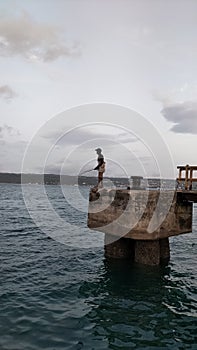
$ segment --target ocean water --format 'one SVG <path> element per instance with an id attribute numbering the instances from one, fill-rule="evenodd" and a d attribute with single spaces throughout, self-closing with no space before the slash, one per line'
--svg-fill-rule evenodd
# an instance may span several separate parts
<path id="1" fill-rule="evenodd" d="M 49 235 L 43 233 L 30 216 L 25 206 L 20 185 L 0 185 L 0 345 L 0 350 L 32 350 L 37 349 L 60 350 L 135 349 L 197 349 L 197 257 L 196 253 L 197 243 L 197 207 L 194 205 L 193 233 L 170 238 L 171 259 L 167 267 L 145 267 L 122 261 L 109 261 L 104 258 L 103 243 L 103 234 L 87 230 L 86 226 L 87 218 L 87 202 L 77 197 L 77 187 L 64 186 L 65 199 L 59 186 L 46 186 L 48 197 L 56 213 L 69 225 L 64 244 L 51 238 L 50 227 L 54 227 L 45 216 L 41 197 L 40 186 L 28 185 L 32 196 L 37 200 L 40 218 L 49 229 Z M 88 188 L 84 187 L 80 190 L 84 198 L 88 198 Z"/>

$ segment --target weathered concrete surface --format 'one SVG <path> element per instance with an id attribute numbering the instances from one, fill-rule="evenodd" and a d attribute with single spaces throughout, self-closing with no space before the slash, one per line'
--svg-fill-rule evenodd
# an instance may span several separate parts
<path id="1" fill-rule="evenodd" d="M 108 235 L 110 234 L 105 234 L 105 255 L 106 257 L 117 258 L 121 258 L 132 259 L 134 262 L 135 248 L 135 241 L 131 239 L 127 238 L 121 238 L 117 240 L 114 241 L 114 236 Z"/>
<path id="2" fill-rule="evenodd" d="M 121 238 L 114 241 L 114 235 L 105 234 L 105 256 L 108 258 L 125 259 L 129 259 L 134 262 L 149 265 L 157 265 L 168 262 L 170 258 L 169 239 L 167 238 L 156 240 L 135 240 L 128 238 Z"/>
<path id="3" fill-rule="evenodd" d="M 99 193 L 90 193 L 90 197 L 88 219 L 88 227 L 94 229 L 120 237 L 131 238 L 137 240 L 157 240 L 185 233 L 192 232 L 192 203 L 186 202 L 177 202 L 176 192 L 169 191 L 161 192 L 160 191 L 128 190 L 103 190 Z"/>
<path id="4" fill-rule="evenodd" d="M 161 192 L 157 190 L 153 191 L 139 190 L 108 190 L 104 189 L 99 192 L 91 192 L 89 200 L 88 227 L 105 233 L 105 256 L 112 258 L 128 258 L 138 263 L 149 265 L 158 265 L 164 262 L 168 262 L 170 255 L 169 241 L 168 237 L 190 232 L 192 231 L 192 203 L 185 201 L 184 203 L 177 198 L 177 193 L 171 191 Z"/>
<path id="5" fill-rule="evenodd" d="M 170 258 L 169 240 L 170 239 L 166 238 L 165 239 L 161 239 L 152 241 L 145 241 L 141 240 L 135 241 L 135 262 L 150 265 L 158 265 L 163 262 L 168 262 Z"/>
<path id="6" fill-rule="evenodd" d="M 170 258 L 170 251 L 169 238 L 163 238 L 165 239 L 160 239 L 160 262 L 168 262 Z"/>

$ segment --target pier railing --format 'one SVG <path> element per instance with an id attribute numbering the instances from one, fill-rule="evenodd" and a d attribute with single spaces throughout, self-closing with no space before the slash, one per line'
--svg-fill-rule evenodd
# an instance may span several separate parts
<path id="1" fill-rule="evenodd" d="M 192 190 L 192 188 L 193 182 L 197 182 L 197 166 L 193 166 L 187 165 L 185 166 L 177 166 L 177 168 L 179 171 L 179 177 L 178 175 L 177 182 L 178 186 L 184 186 L 184 189 L 187 190 Z M 193 173 L 196 172 L 196 174 Z"/>

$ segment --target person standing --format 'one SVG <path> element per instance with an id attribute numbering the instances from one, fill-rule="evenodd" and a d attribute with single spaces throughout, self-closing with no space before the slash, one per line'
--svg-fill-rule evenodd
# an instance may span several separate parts
<path id="1" fill-rule="evenodd" d="M 103 178 L 103 174 L 105 171 L 105 164 L 104 157 L 102 153 L 102 149 L 100 148 L 99 148 L 95 149 L 95 150 L 98 156 L 97 160 L 98 164 L 97 165 L 94 169 L 94 170 L 98 170 L 98 183 L 97 187 L 103 187 L 103 182 L 102 184 Z"/>

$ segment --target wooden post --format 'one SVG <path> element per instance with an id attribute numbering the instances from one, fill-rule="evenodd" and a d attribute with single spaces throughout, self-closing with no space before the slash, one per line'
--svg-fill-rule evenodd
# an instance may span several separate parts
<path id="1" fill-rule="evenodd" d="M 190 171 L 190 177 L 189 190 L 192 190 L 192 185 L 193 173 L 193 169 L 191 166 Z"/>
<path id="2" fill-rule="evenodd" d="M 193 189 L 193 183 L 196 182 L 197 182 L 197 176 L 195 176 L 194 171 L 197 171 L 197 166 L 189 166 L 188 164 L 185 166 L 177 166 L 177 167 L 179 170 L 179 174 L 176 180 L 178 185 L 182 184 L 184 181 L 184 189 L 190 191 Z M 182 172 L 185 172 L 183 175 Z"/>
<path id="3" fill-rule="evenodd" d="M 188 177 L 189 169 L 189 165 L 187 164 L 185 168 L 185 190 L 188 190 Z"/>
<path id="4" fill-rule="evenodd" d="M 183 169 L 179 168 L 179 177 L 178 180 L 180 184 L 181 182 L 182 174 L 182 170 Z"/>

